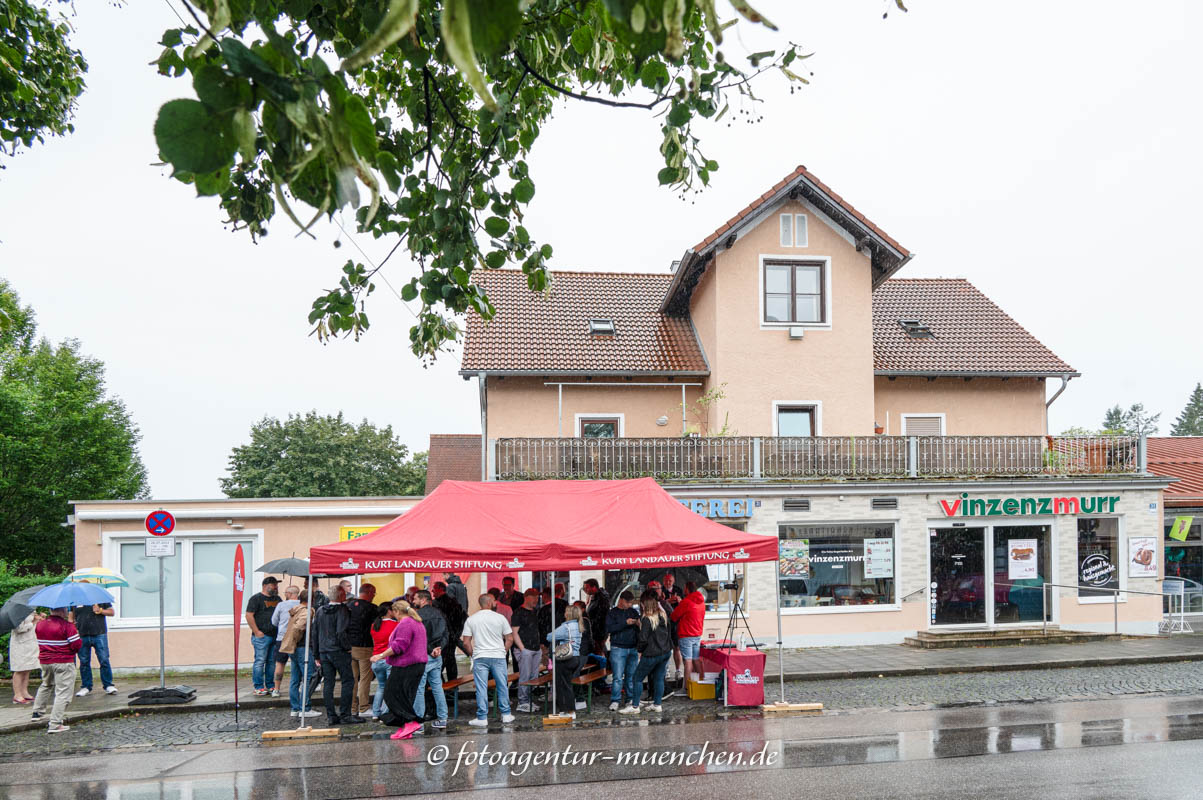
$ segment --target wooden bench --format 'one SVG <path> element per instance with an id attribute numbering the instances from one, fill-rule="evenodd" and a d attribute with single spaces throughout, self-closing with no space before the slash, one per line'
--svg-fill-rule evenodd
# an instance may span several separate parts
<path id="1" fill-rule="evenodd" d="M 444 682 L 442 686 L 444 693 L 451 692 L 452 708 L 452 718 L 458 718 L 458 702 L 459 688 L 464 685 L 474 683 L 474 678 L 471 675 Z M 495 680 L 490 679 L 487 685 L 488 689 L 494 690 L 494 698 L 493 705 L 497 707 L 500 714 L 500 708 L 497 698 L 497 688 Z M 510 684 L 514 683 L 519 678 L 519 672 L 508 673 L 506 691 L 508 692 Z"/>
<path id="2" fill-rule="evenodd" d="M 583 667 L 580 673 L 571 679 L 570 683 L 575 686 L 585 686 L 587 690 L 587 708 L 591 713 L 592 707 L 592 684 L 598 680 L 602 680 L 612 673 L 608 670 L 600 669 L 598 664 L 591 663 Z M 536 678 L 523 682 L 522 685 L 534 688 L 540 687 L 544 688 L 543 708 L 546 715 L 550 698 L 550 693 L 547 689 L 552 679 L 552 671 L 544 671 Z"/>

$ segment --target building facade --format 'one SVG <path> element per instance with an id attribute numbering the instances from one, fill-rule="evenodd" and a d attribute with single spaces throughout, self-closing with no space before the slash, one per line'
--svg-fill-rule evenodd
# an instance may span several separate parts
<path id="1" fill-rule="evenodd" d="M 691 249 L 665 274 L 557 272 L 547 293 L 531 293 L 521 272 L 489 270 L 476 275 L 498 311 L 491 321 L 470 317 L 460 374 L 478 383 L 483 425 L 481 478 L 497 480 L 655 476 L 671 493 L 699 513 L 779 540 L 779 563 L 693 570 L 688 576 L 708 585 L 713 632 L 722 633 L 734 595 L 759 636 L 768 636 L 779 602 L 787 645 L 897 642 L 917 631 L 1051 623 L 1069 628 L 1154 633 L 1161 618 L 1164 479 L 1147 473 L 1143 441 L 1132 437 L 1049 437 L 1046 409 L 1078 373 L 966 280 L 894 278 L 913 254 L 801 166 Z M 605 575 L 612 587 L 658 575 Z"/>

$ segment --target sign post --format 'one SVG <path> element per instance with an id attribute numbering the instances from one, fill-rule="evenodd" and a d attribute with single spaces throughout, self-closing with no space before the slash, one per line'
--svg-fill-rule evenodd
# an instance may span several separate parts
<path id="1" fill-rule="evenodd" d="M 166 687 L 165 674 L 165 574 L 164 559 L 174 557 L 177 543 L 169 537 L 175 527 L 175 518 L 170 512 L 160 509 L 149 513 L 145 520 L 145 527 L 150 536 L 144 540 L 144 557 L 158 560 L 160 680 L 158 689 L 140 690 L 131 694 L 131 705 L 166 704 L 187 702 L 195 699 L 195 689 L 187 686 Z"/>
<path id="2" fill-rule="evenodd" d="M 235 551 L 233 573 L 233 603 L 234 635 L 233 645 L 235 726 L 237 727 L 238 723 L 239 703 L 238 686 L 239 650 L 241 627 L 241 612 L 245 583 L 245 566 L 243 550 L 241 544 L 237 544 Z M 274 668 L 274 664 L 269 666 Z"/>

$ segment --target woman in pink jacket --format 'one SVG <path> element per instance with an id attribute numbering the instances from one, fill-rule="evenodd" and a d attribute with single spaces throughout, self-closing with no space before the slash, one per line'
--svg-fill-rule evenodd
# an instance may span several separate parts
<path id="1" fill-rule="evenodd" d="M 426 631 L 417 612 L 407 601 L 399 600 L 393 603 L 393 611 L 398 620 L 397 624 L 389 638 L 388 649 L 371 657 L 372 663 L 385 659 L 391 668 L 384 691 L 384 699 L 387 710 L 380 718 L 384 724 L 399 727 L 391 739 L 408 739 L 424 725 L 414 710 L 417 689 L 425 670 L 427 660 Z"/>

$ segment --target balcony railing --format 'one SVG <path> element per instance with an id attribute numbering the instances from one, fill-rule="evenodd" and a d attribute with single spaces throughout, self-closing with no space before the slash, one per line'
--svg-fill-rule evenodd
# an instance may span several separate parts
<path id="1" fill-rule="evenodd" d="M 498 480 L 656 477 L 663 480 L 895 479 L 1102 475 L 1142 473 L 1141 438 L 1130 436 L 1064 437 L 1036 436 L 868 436 L 864 437 L 708 437 L 686 438 L 504 438 L 493 442 L 492 468 Z"/>

